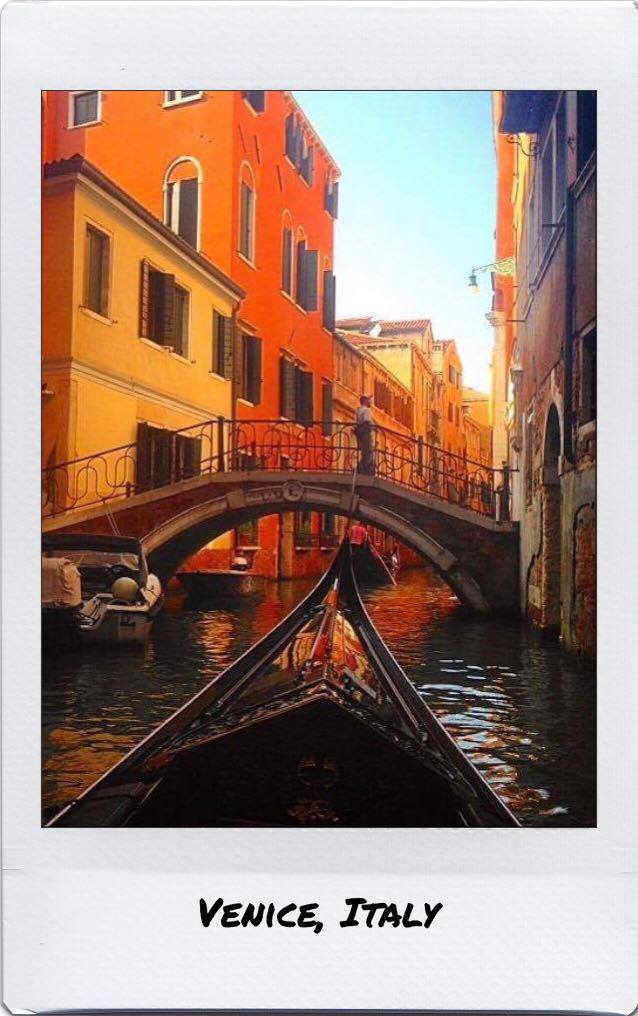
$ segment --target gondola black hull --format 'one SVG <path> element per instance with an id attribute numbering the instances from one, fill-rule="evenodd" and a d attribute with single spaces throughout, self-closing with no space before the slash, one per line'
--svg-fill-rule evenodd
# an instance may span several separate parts
<path id="1" fill-rule="evenodd" d="M 222 826 L 409 827 L 517 826 L 516 820 L 444 730 L 403 673 L 372 624 L 359 597 L 352 571 L 349 545 L 344 543 L 332 566 L 308 597 L 278 626 L 166 722 L 49 824 L 68 826 L 218 827 Z"/>

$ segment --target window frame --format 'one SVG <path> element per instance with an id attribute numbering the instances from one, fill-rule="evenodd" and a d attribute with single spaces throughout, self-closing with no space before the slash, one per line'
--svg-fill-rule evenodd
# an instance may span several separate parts
<path id="1" fill-rule="evenodd" d="M 251 181 L 244 179 L 243 166 L 239 178 L 239 203 L 238 226 L 238 241 L 237 252 L 240 257 L 252 267 L 256 268 L 256 212 L 257 196 L 254 175 L 250 169 Z M 247 254 L 242 248 L 244 233 L 244 225 L 242 217 L 243 204 L 242 195 L 245 186 L 251 196 L 250 205 L 251 217 L 250 228 L 248 232 L 249 244 L 249 250 Z"/>
<path id="2" fill-rule="evenodd" d="M 189 90 L 181 90 L 172 90 L 176 92 L 176 96 L 173 100 L 168 98 L 169 92 L 170 90 L 164 90 L 164 97 L 163 108 L 173 108 L 171 107 L 182 105 L 201 100 L 204 96 L 204 90 L 194 91 L 193 89 L 194 94 L 183 97 L 183 91 L 191 91 Z"/>
<path id="3" fill-rule="evenodd" d="M 103 321 L 111 321 L 112 282 L 113 276 L 113 235 L 87 218 L 85 223 L 84 262 L 83 284 L 82 309 Z M 90 267 L 89 256 L 89 233 L 98 234 L 106 243 L 107 258 L 106 273 L 106 299 L 104 312 L 96 310 L 88 304 Z M 100 285 L 104 285 L 103 280 Z"/>
<path id="4" fill-rule="evenodd" d="M 183 294 L 184 304 L 182 311 L 182 326 L 185 330 L 185 335 L 183 338 L 183 351 L 179 351 L 176 344 L 168 347 L 173 354 L 185 360 L 190 360 L 192 302 L 190 289 L 179 283 L 176 280 L 174 284 L 175 316 L 175 342 L 177 342 L 177 323 L 178 319 L 177 310 L 177 293 Z"/>
<path id="5" fill-rule="evenodd" d="M 92 90 L 80 90 L 70 91 L 68 97 L 69 102 L 68 109 L 68 120 L 67 129 L 78 129 L 99 124 L 102 122 L 102 94 L 101 90 Z M 90 95 L 97 94 L 97 106 L 96 119 L 79 123 L 74 123 L 75 99 L 79 96 Z"/>
<path id="6" fill-rule="evenodd" d="M 202 185 L 203 177 L 200 163 L 190 155 L 179 156 L 170 163 L 165 172 L 163 183 L 163 223 L 176 235 L 195 250 L 200 252 L 201 244 L 202 200 Z M 186 182 L 180 179 L 172 181 L 170 178 L 173 171 L 179 166 L 186 163 L 191 164 L 195 172 L 195 176 L 186 178 L 190 180 L 195 179 L 197 183 L 197 208 L 196 241 L 194 246 L 178 233 L 181 183 Z"/>

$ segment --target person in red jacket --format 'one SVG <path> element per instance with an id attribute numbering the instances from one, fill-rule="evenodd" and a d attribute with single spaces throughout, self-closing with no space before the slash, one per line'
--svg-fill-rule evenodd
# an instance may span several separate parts
<path id="1" fill-rule="evenodd" d="M 367 529 L 362 523 L 356 521 L 351 524 L 349 531 L 349 536 L 351 547 L 353 563 L 364 554 L 369 540 L 369 535 Z"/>

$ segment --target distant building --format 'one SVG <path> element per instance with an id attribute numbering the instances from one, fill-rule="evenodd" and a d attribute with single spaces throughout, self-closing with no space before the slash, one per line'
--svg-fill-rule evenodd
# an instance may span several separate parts
<path id="1" fill-rule="evenodd" d="M 463 387 L 462 396 L 462 403 L 465 423 L 467 455 L 472 460 L 488 466 L 492 465 L 492 428 L 490 417 L 489 395 L 471 387 Z M 478 450 L 478 455 L 470 453 L 470 445 L 474 453 Z M 478 449 L 475 441 L 478 435 Z M 471 438 L 467 431 L 472 430 Z"/>
<path id="2" fill-rule="evenodd" d="M 433 344 L 432 366 L 439 383 L 437 390 L 438 394 L 437 405 L 440 417 L 440 445 L 444 451 L 463 456 L 465 449 L 463 403 L 463 367 L 454 339 L 436 340 Z"/>
<path id="3" fill-rule="evenodd" d="M 496 258 L 515 257 L 516 278 L 496 275 L 491 319 L 494 329 L 493 384 L 495 465 L 505 460 L 512 469 L 514 515 L 521 520 L 521 602 L 523 610 L 541 627 L 559 632 L 569 649 L 591 653 L 595 651 L 596 287 L 596 93 L 589 91 L 509 91 L 493 93 L 493 109 L 498 181 Z"/>

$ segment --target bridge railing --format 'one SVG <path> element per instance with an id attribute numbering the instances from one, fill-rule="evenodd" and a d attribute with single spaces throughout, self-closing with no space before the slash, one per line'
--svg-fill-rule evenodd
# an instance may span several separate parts
<path id="1" fill-rule="evenodd" d="M 253 470 L 351 473 L 360 465 L 357 440 L 352 422 L 312 421 L 301 424 L 284 420 L 229 420 L 219 417 L 174 431 L 154 429 L 136 441 L 44 469 L 42 475 L 43 517 L 50 517 L 105 504 L 205 474 Z M 485 516 L 509 519 L 509 473 L 446 451 L 422 439 L 377 425 L 373 429 L 374 475 L 396 482 L 412 490 L 461 505 Z"/>

